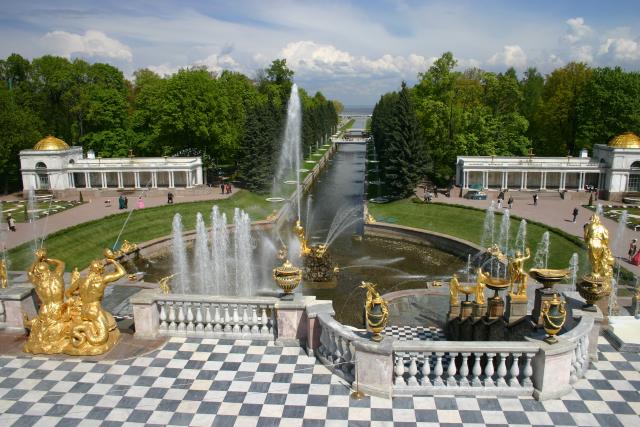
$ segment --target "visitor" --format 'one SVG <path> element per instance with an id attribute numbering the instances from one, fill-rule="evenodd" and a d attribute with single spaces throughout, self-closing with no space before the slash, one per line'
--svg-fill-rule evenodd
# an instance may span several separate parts
<path id="1" fill-rule="evenodd" d="M 169 192 L 167 196 L 167 203 L 169 204 L 173 204 L 174 194 L 173 196 L 172 192 Z"/>
<path id="2" fill-rule="evenodd" d="M 226 186 L 227 194 L 231 194 L 232 193 L 231 184 L 228 183 Z"/>
<path id="3" fill-rule="evenodd" d="M 575 223 L 579 212 L 578 207 L 574 207 L 572 214 L 573 218 L 572 222 Z"/>
<path id="4" fill-rule="evenodd" d="M 121 194 L 119 197 L 118 202 L 119 208 L 120 210 L 125 209 L 125 199 L 123 195 Z"/>
<path id="5" fill-rule="evenodd" d="M 628 253 L 629 261 L 633 261 L 632 260 L 634 256 L 637 252 L 638 251 L 637 244 L 637 239 L 634 238 L 631 243 L 629 247 Z"/>
<path id="6" fill-rule="evenodd" d="M 9 213 L 7 219 L 8 227 L 10 231 L 14 232 L 16 231 L 15 220 L 12 215 L 13 214 Z"/>
<path id="7" fill-rule="evenodd" d="M 124 209 L 128 209 L 128 199 L 125 195 L 124 200 Z"/>
<path id="8" fill-rule="evenodd" d="M 137 207 L 138 209 L 142 209 L 146 206 L 144 206 L 144 202 L 142 196 L 139 196 L 137 203 Z"/>
<path id="9" fill-rule="evenodd" d="M 220 184 L 221 194 L 225 194 L 225 184 L 223 183 Z"/>
<path id="10" fill-rule="evenodd" d="M 533 205 L 536 206 L 537 206 L 538 200 L 538 196 L 537 192 L 533 194 Z"/>
<path id="11" fill-rule="evenodd" d="M 513 202 L 514 200 L 512 196 L 510 196 L 508 200 L 508 209 L 511 210 L 512 208 Z"/>
<path id="12" fill-rule="evenodd" d="M 504 192 L 505 191 L 501 190 L 498 195 L 498 201 L 500 202 L 504 200 L 505 194 L 504 196 Z"/>
<path id="13" fill-rule="evenodd" d="M 437 198 L 438 198 L 438 190 L 437 185 L 434 189 L 434 197 Z"/>
<path id="14" fill-rule="evenodd" d="M 634 256 L 631 258 L 631 262 L 633 265 L 640 266 L 640 251 L 637 250 Z"/>

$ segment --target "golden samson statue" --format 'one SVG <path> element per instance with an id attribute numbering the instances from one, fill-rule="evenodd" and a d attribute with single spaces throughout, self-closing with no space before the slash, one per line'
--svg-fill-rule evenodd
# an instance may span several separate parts
<path id="1" fill-rule="evenodd" d="M 114 253 L 107 248 L 104 253 L 105 259 L 91 261 L 87 276 L 82 277 L 76 267 L 72 274 L 70 287 L 65 291 L 63 276 L 65 265 L 62 261 L 46 257 L 46 249 L 38 249 L 36 253 L 36 258 L 28 271 L 28 275 L 42 304 L 37 316 L 33 319 L 25 318 L 25 327 L 31 331 L 24 347 L 24 352 L 49 354 L 62 353 L 73 355 L 98 355 L 109 351 L 116 343 L 120 335 L 114 317 L 101 306 L 106 286 L 124 276 L 127 272 L 115 259 Z M 105 272 L 108 265 L 113 266 L 114 272 Z"/>

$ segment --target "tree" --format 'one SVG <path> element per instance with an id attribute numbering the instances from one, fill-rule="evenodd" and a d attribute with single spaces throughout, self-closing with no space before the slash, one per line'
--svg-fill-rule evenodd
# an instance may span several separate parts
<path id="1" fill-rule="evenodd" d="M 269 81 L 276 84 L 281 86 L 287 83 L 292 83 L 294 72 L 287 67 L 286 63 L 286 59 L 276 59 L 272 61 L 272 62 L 270 67 L 266 69 L 266 76 Z"/>

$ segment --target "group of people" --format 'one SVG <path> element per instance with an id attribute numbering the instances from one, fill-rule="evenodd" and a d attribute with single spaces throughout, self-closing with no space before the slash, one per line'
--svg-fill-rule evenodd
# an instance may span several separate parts
<path id="1" fill-rule="evenodd" d="M 500 210 L 503 206 L 504 201 L 505 197 L 505 191 L 501 190 L 498 195 L 497 200 L 498 203 L 498 207 Z M 507 203 L 508 209 L 512 209 L 514 201 L 513 197 L 509 196 Z"/>
<path id="2" fill-rule="evenodd" d="M 636 238 L 635 238 L 631 241 L 628 252 L 629 261 L 633 264 L 637 266 L 640 266 L 640 252 L 638 249 L 638 243 Z"/>
<path id="3" fill-rule="evenodd" d="M 118 203 L 119 207 L 120 210 L 124 209 L 128 209 L 128 199 L 125 195 L 121 194 L 118 199 Z M 142 209 L 145 207 L 143 197 L 139 195 L 137 202 L 137 207 L 138 209 Z"/>
<path id="4" fill-rule="evenodd" d="M 232 189 L 231 184 L 227 183 L 222 183 L 220 184 L 221 194 L 230 194 L 232 193 Z"/>

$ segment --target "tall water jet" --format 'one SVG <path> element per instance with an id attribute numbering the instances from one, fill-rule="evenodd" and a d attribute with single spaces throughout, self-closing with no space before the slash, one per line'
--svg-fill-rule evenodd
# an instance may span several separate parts
<path id="1" fill-rule="evenodd" d="M 501 222 L 498 244 L 503 254 L 508 254 L 509 248 L 510 219 L 510 213 L 509 209 L 504 209 L 502 218 Z"/>
<path id="2" fill-rule="evenodd" d="M 600 203 L 598 203 L 596 207 L 596 211 L 595 212 L 598 216 L 602 218 L 603 216 L 603 205 Z"/>
<path id="3" fill-rule="evenodd" d="M 211 230 L 211 261 L 213 289 L 212 290 L 214 294 L 219 295 L 223 294 L 223 287 L 228 286 L 228 274 L 227 263 L 229 240 L 226 214 L 220 212 L 218 206 L 213 205 L 211 216 L 211 221 L 212 225 Z"/>
<path id="4" fill-rule="evenodd" d="M 235 283 L 236 295 L 249 296 L 253 293 L 253 275 L 252 248 L 251 239 L 250 220 L 249 215 L 235 207 L 234 214 L 235 231 L 234 242 L 235 268 L 236 272 Z"/>
<path id="5" fill-rule="evenodd" d="M 627 228 L 628 213 L 626 209 L 622 211 L 622 212 L 618 220 L 618 223 L 614 237 L 612 241 L 612 249 L 614 253 L 624 253 L 624 248 L 620 247 L 623 241 L 624 234 Z"/>
<path id="6" fill-rule="evenodd" d="M 297 86 L 294 82 L 292 86 L 287 108 L 287 112 L 285 132 L 276 175 L 276 185 L 279 186 L 283 179 L 293 171 L 295 172 L 296 187 L 297 193 L 297 219 L 300 220 L 301 216 L 301 197 L 300 176 L 301 146 L 301 105 Z M 277 190 L 275 187 L 271 193 L 275 194 Z"/>
<path id="7" fill-rule="evenodd" d="M 486 212 L 483 227 L 483 232 L 481 240 L 481 247 L 486 248 L 493 245 L 494 241 L 495 227 L 495 201 L 491 201 L 490 205 Z"/>
<path id="8" fill-rule="evenodd" d="M 534 264 L 535 268 L 547 268 L 549 248 L 549 232 L 545 231 L 542 236 L 541 240 L 538 244 L 534 259 Z"/>
<path id="9" fill-rule="evenodd" d="M 515 250 L 518 250 L 524 253 L 526 244 L 527 227 L 527 223 L 525 219 L 522 219 L 520 222 L 516 238 L 515 245 Z"/>
<path id="10" fill-rule="evenodd" d="M 185 294 L 188 286 L 189 277 L 186 253 L 186 248 L 183 236 L 183 228 L 181 215 L 177 212 L 174 216 L 172 226 L 173 234 L 172 232 L 173 262 L 173 271 L 175 275 L 176 290 L 178 293 Z"/>
<path id="11" fill-rule="evenodd" d="M 198 211 L 196 218 L 196 230 L 194 266 L 196 288 L 196 292 L 203 294 L 208 293 L 209 289 L 207 288 L 211 278 L 210 263 L 209 264 L 210 255 L 208 243 L 208 238 L 205 223 L 202 214 Z"/>
<path id="12" fill-rule="evenodd" d="M 336 214 L 329 228 L 324 244 L 328 248 L 336 238 L 340 236 L 346 229 L 360 221 L 362 221 L 362 215 L 361 211 L 362 207 L 358 205 L 358 206 L 347 207 L 343 206 Z"/>
<path id="13" fill-rule="evenodd" d="M 569 265 L 570 275 L 571 287 L 571 291 L 576 291 L 576 283 L 578 274 L 579 266 L 579 257 L 577 253 L 573 253 L 571 259 L 570 257 Z"/>
<path id="14" fill-rule="evenodd" d="M 28 196 L 27 201 L 27 208 L 26 212 L 27 214 L 25 220 L 31 224 L 32 232 L 32 248 L 34 252 L 40 247 L 40 243 L 38 240 L 39 236 L 38 235 L 36 223 L 36 218 L 37 206 L 35 190 L 33 188 L 27 191 Z"/>

